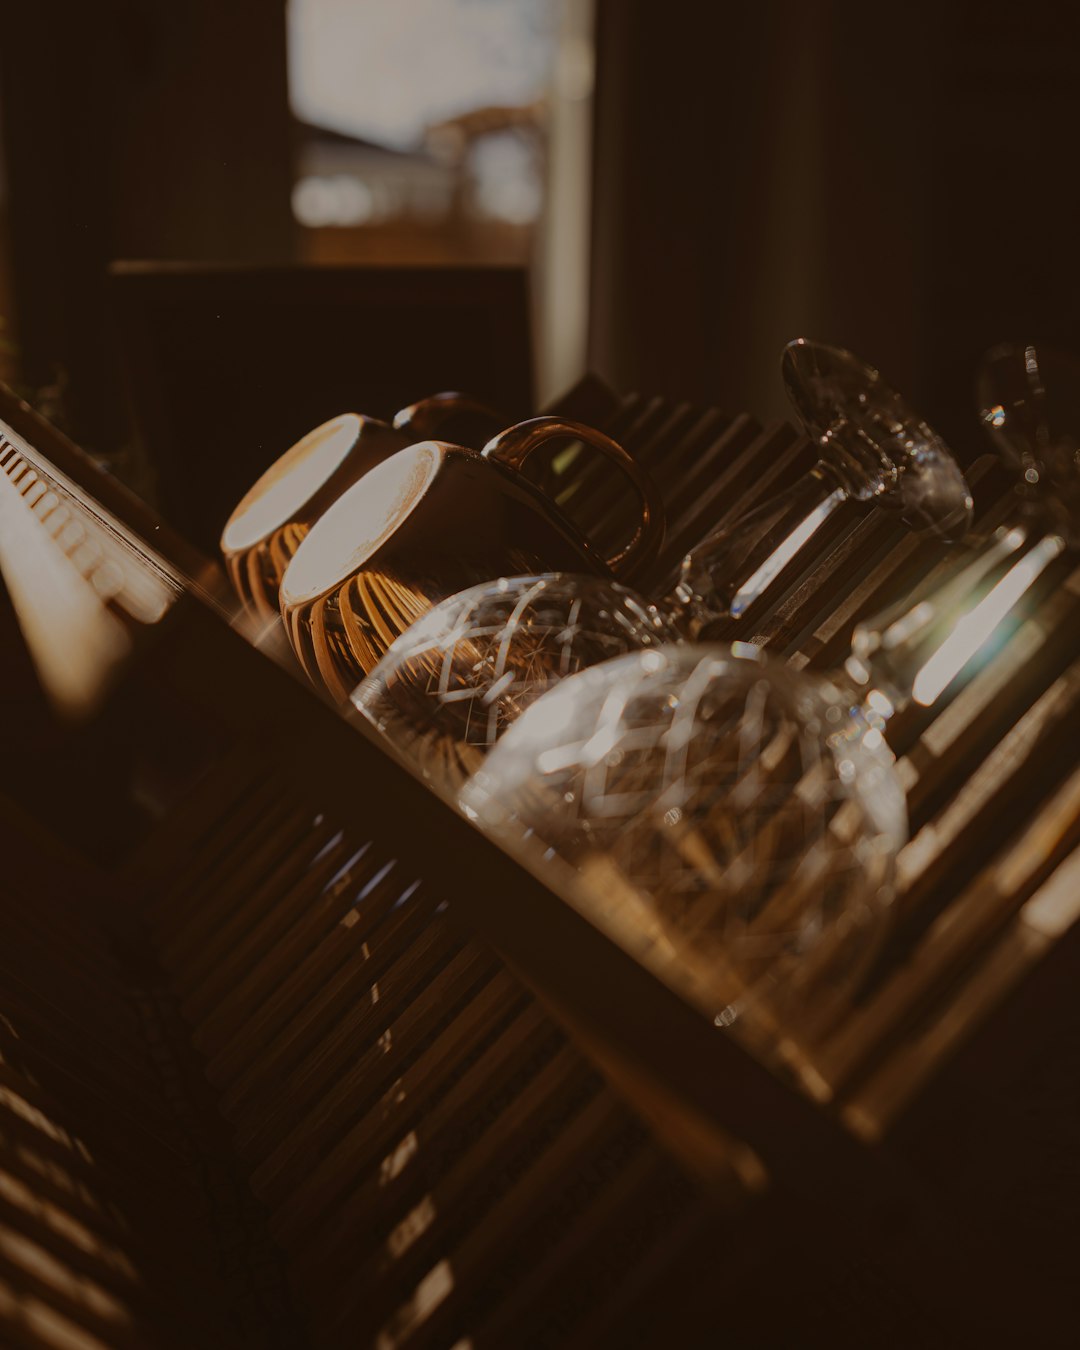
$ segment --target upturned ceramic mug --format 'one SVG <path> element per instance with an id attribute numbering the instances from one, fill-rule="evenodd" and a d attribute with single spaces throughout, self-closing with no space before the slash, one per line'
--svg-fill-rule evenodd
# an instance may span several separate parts
<path id="1" fill-rule="evenodd" d="M 437 603 L 467 587 L 503 576 L 559 571 L 629 578 L 655 558 L 664 541 L 663 505 L 647 473 L 616 442 L 593 428 L 554 417 L 539 417 L 505 430 L 479 452 L 433 439 L 415 444 L 385 460 L 345 493 L 323 515 L 297 549 L 281 582 L 280 597 L 286 632 L 306 673 L 343 703 L 400 634 Z M 535 450 L 555 439 L 578 439 L 611 458 L 633 483 L 641 499 L 640 519 L 631 539 L 617 554 L 605 560 L 521 470 Z"/>
<path id="2" fill-rule="evenodd" d="M 412 404 L 395 415 L 392 425 L 357 413 L 344 413 L 318 426 L 287 450 L 252 486 L 233 511 L 222 533 L 220 546 L 230 578 L 241 600 L 262 619 L 275 618 L 279 612 L 278 595 L 281 579 L 295 551 L 315 521 L 345 491 L 380 462 L 417 441 L 447 430 L 479 446 L 506 421 L 474 399 L 457 393 L 440 393 Z"/>

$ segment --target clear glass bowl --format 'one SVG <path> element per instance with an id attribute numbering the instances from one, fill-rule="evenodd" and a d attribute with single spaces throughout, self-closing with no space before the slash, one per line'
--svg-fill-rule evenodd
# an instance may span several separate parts
<path id="1" fill-rule="evenodd" d="M 1033 344 L 1005 344 L 995 347 L 984 356 L 977 375 L 976 390 L 981 421 L 1002 459 L 1017 473 L 1018 492 L 1035 527 L 1058 533 L 1074 550 L 1080 543 L 1080 363 L 1073 355 Z"/>
<path id="2" fill-rule="evenodd" d="M 849 496 L 895 500 L 911 528 L 938 534 L 966 526 L 971 504 L 966 482 L 943 444 L 881 377 L 849 352 L 801 340 L 786 348 L 783 369 L 787 389 L 808 429 L 821 440 L 822 460 L 817 469 L 732 528 L 709 537 L 685 559 L 677 585 L 654 603 L 606 579 L 566 574 L 514 577 L 471 588 L 439 605 L 431 616 L 397 639 L 352 699 L 361 712 L 387 736 L 401 756 L 440 791 L 452 797 L 512 722 L 554 681 L 614 656 L 682 638 L 706 636 L 714 620 L 740 617 L 803 546 L 836 506 Z"/>
<path id="3" fill-rule="evenodd" d="M 558 573 L 507 578 L 473 587 L 440 603 L 399 638 L 351 698 L 356 708 L 389 739 L 396 751 L 442 794 L 453 798 L 506 729 L 557 681 L 615 656 L 672 641 L 676 634 L 648 604 L 627 587 L 599 577 Z"/>
<path id="4" fill-rule="evenodd" d="M 513 851 L 524 850 L 538 868 L 553 857 L 575 869 L 597 922 L 620 928 L 619 910 L 629 907 L 658 928 L 675 962 L 709 998 L 725 1025 L 763 1004 L 778 1014 L 796 1004 L 819 1017 L 850 990 L 874 952 L 891 892 L 894 858 L 907 833 L 904 794 L 881 734 L 834 684 L 790 671 L 750 650 L 706 645 L 661 648 L 617 658 L 562 682 L 524 713 L 496 746 L 461 796 L 463 809 Z"/>

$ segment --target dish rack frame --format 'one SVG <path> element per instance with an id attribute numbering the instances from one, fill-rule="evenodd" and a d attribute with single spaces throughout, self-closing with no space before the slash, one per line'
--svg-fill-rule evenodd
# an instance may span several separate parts
<path id="1" fill-rule="evenodd" d="M 0 1167 L 23 1188 L 2 1219 L 57 1266 L 0 1246 L 0 1323 L 17 1344 L 35 1345 L 41 1307 L 106 1344 L 368 1344 L 378 1347 L 715 1343 L 720 1307 L 735 1344 L 866 1343 L 868 1326 L 902 1344 L 952 1344 L 957 1333 L 1048 1335 L 1060 1308 L 1045 1264 L 1055 1225 L 1026 1259 L 1001 1244 L 1002 1225 L 1028 1233 L 1033 1154 L 1065 1147 L 1080 928 L 1080 567 L 1062 557 L 1037 580 L 989 661 L 973 662 L 938 706 L 904 712 L 890 729 L 912 815 L 887 945 L 851 1016 L 822 1046 L 818 1096 L 765 1068 L 706 1015 L 428 791 L 361 726 L 348 725 L 289 669 L 276 635 L 245 628 L 217 570 L 27 406 L 0 390 L 0 488 L 36 518 L 73 591 L 90 589 L 78 552 L 39 510 L 48 492 L 126 567 L 148 567 L 174 597 L 160 622 L 131 629 L 131 655 L 112 675 L 93 714 L 71 725 L 56 716 L 23 649 L 28 564 L 5 555 L 0 637 L 11 658 L 4 824 L 7 903 L 0 907 Z M 611 390 L 590 377 L 549 410 L 599 425 L 647 465 L 668 505 L 669 543 L 640 588 L 658 595 L 688 548 L 717 522 L 734 519 L 813 465 L 814 449 L 788 426 Z M 800 669 L 827 670 L 843 658 L 852 627 L 942 564 L 944 548 L 906 534 L 888 511 L 843 504 L 740 622 L 738 633 Z M 561 456 L 542 471 L 545 487 L 601 544 L 625 530 L 630 510 L 587 456 Z M 979 529 L 991 529 L 1010 506 L 1011 483 L 986 457 L 970 464 Z M 62 647 L 65 635 L 46 605 L 38 639 Z M 85 1226 L 82 1246 L 50 1216 L 49 1205 Z M 1028 1107 L 1048 1095 L 1062 1104 L 1048 1127 Z"/>

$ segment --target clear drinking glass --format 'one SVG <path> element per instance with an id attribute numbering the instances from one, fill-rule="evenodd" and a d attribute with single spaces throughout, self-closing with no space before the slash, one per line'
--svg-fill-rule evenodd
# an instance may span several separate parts
<path id="1" fill-rule="evenodd" d="M 807 425 L 822 434 L 823 462 L 806 480 L 747 518 L 757 524 L 711 537 L 688 557 L 676 587 L 655 603 L 608 579 L 572 574 L 502 578 L 452 596 L 396 640 L 352 698 L 357 708 L 435 788 L 452 798 L 506 729 L 555 681 L 614 656 L 701 634 L 711 621 L 733 610 L 732 596 L 759 593 L 846 492 L 896 496 L 911 526 L 939 534 L 966 524 L 971 499 L 964 478 L 940 440 L 869 368 L 847 353 L 799 341 L 784 352 L 785 379 Z M 741 545 L 764 529 L 762 546 L 748 554 Z M 770 522 L 786 535 L 781 546 L 769 532 Z"/>
<path id="2" fill-rule="evenodd" d="M 588 914 L 616 935 L 633 924 L 652 933 L 653 949 L 666 958 L 668 978 L 705 1004 L 722 1026 L 740 1025 L 753 1041 L 784 1021 L 824 1019 L 840 1008 L 875 952 L 891 895 L 894 859 L 907 834 L 904 795 L 873 704 L 854 702 L 846 685 L 794 673 L 745 645 L 687 644 L 625 655 L 566 680 L 545 694 L 510 729 L 460 796 L 464 812 L 557 886 L 558 868 L 570 868 Z"/>
<path id="3" fill-rule="evenodd" d="M 352 696 L 354 706 L 435 789 L 452 800 L 508 726 L 555 682 L 617 655 L 677 640 L 677 633 L 646 600 L 623 584 L 578 572 L 509 577 L 469 588 L 443 601 L 399 637 Z"/>
<path id="4" fill-rule="evenodd" d="M 995 646 L 1033 585 L 1061 553 L 1080 542 L 1080 470 L 1069 430 L 1032 434 L 1048 425 L 1005 395 L 996 361 L 984 372 L 994 432 L 1012 431 L 1006 450 L 1014 462 L 1037 467 L 1042 495 L 1024 504 L 1013 521 L 953 555 L 899 604 L 857 625 L 845 666 L 828 678 L 793 672 L 746 646 L 672 646 L 627 655 L 576 675 L 545 694 L 512 725 L 460 796 L 463 810 L 539 869 L 569 867 L 597 920 L 618 929 L 626 912 L 655 927 L 681 977 L 707 996 L 726 1025 L 748 1016 L 751 1039 L 780 1024 L 807 1037 L 835 1016 L 871 955 L 891 893 L 892 859 L 906 836 L 904 797 L 883 732 L 891 715 L 910 702 L 931 706 Z"/>
<path id="5" fill-rule="evenodd" d="M 1001 457 L 1018 473 L 1019 496 L 1025 507 L 1019 528 L 1054 529 L 1073 546 L 1075 523 L 1080 517 L 1076 495 L 1080 492 L 1080 361 L 1075 356 L 1030 344 L 1001 344 L 984 355 L 977 377 L 977 396 L 980 419 Z"/>
<path id="6" fill-rule="evenodd" d="M 903 398 L 884 382 L 878 371 L 848 351 L 799 338 L 784 348 L 781 374 L 789 398 L 807 435 L 816 442 L 821 455 L 816 467 L 790 488 L 769 500 L 728 529 L 716 532 L 686 558 L 673 600 L 684 616 L 682 626 L 697 637 L 714 619 L 739 619 L 845 500 L 894 508 L 910 530 L 945 540 L 958 540 L 969 530 L 973 500 L 963 474 L 944 442 Z"/>

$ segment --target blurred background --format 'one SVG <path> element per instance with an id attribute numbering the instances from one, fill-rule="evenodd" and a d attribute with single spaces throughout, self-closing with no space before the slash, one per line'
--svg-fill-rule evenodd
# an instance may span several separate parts
<path id="1" fill-rule="evenodd" d="M 800 333 L 856 348 L 960 442 L 971 437 L 971 373 L 981 351 L 1002 337 L 1080 346 L 1080 299 L 1073 105 L 1080 36 L 1076 7 L 1056 3 L 855 5 L 844 0 L 780 0 L 742 6 L 671 0 L 294 0 L 25 0 L 4 6 L 0 23 L 0 374 L 121 473 L 138 463 L 109 265 L 121 259 L 251 268 L 288 264 L 502 265 L 527 271 L 536 402 L 548 400 L 590 368 L 614 384 L 776 417 L 785 413 L 777 372 L 781 345 Z M 282 356 L 296 388 L 318 378 L 300 346 Z M 196 414 L 207 389 L 193 374 L 184 395 Z M 248 396 L 238 371 L 233 396 Z"/>

